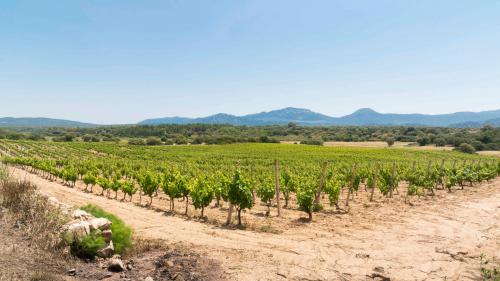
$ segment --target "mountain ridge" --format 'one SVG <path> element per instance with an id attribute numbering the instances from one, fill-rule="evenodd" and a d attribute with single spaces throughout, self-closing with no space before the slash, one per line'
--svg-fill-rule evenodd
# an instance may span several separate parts
<path id="1" fill-rule="evenodd" d="M 58 119 L 42 117 L 17 117 L 19 118 L 13 117 L 0 117 L 0 127 L 61 127 L 67 127 L 65 128 L 74 127 L 82 127 L 84 128 L 95 127 L 99 125 L 94 124 L 62 119 Z"/>
<path id="2" fill-rule="evenodd" d="M 225 113 L 219 113 L 205 117 L 193 118 L 177 116 L 160 118 L 147 119 L 137 123 L 139 125 L 182 124 L 222 124 L 256 126 L 273 125 L 285 125 L 292 122 L 304 126 L 421 126 L 473 128 L 488 125 L 500 127 L 500 110 L 493 110 L 477 112 L 466 111 L 444 114 L 427 114 L 413 113 L 409 114 L 387 113 L 381 113 L 369 108 L 361 108 L 348 115 L 337 117 L 330 116 L 303 108 L 287 107 L 285 108 L 238 116 Z M 105 126 L 101 125 L 68 120 L 39 117 L 38 118 L 26 117 L 21 118 L 5 117 L 0 119 L 0 127 L 79 127 L 83 128 Z"/>
<path id="3" fill-rule="evenodd" d="M 197 118 L 177 117 L 170 117 L 151 119 L 147 119 L 138 123 L 140 125 L 181 124 L 176 122 L 175 118 L 182 118 L 182 124 L 196 123 L 209 124 L 255 125 L 284 125 L 292 122 L 300 125 L 321 126 L 335 125 L 340 126 L 411 126 L 440 126 L 445 127 L 463 124 L 479 126 L 484 123 L 500 118 L 500 110 L 493 110 L 477 112 L 472 112 L 468 111 L 443 114 L 426 114 L 414 113 L 408 114 L 386 113 L 381 113 L 369 108 L 361 108 L 348 115 L 337 117 L 333 117 L 302 108 L 286 107 L 286 108 L 264 112 L 239 116 L 221 113 L 204 117 Z"/>

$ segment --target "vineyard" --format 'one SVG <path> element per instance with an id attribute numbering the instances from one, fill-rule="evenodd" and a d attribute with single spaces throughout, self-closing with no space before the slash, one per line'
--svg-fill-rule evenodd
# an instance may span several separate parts
<path id="1" fill-rule="evenodd" d="M 479 188 L 475 184 L 491 180 L 500 175 L 500 163 L 499 158 L 442 151 L 428 151 L 405 149 L 381 149 L 334 147 L 321 147 L 286 144 L 251 144 L 183 146 L 161 146 L 151 147 L 109 143 L 62 143 L 0 140 L 0 154 L 4 163 L 22 168 L 52 181 L 59 181 L 71 188 L 81 188 L 83 192 L 95 193 L 113 200 L 132 201 L 145 207 L 155 207 L 179 215 L 186 215 L 191 212 L 208 220 L 229 221 L 234 215 L 240 225 L 244 216 L 254 216 L 256 220 L 278 217 L 286 220 L 293 211 L 311 222 L 315 214 L 327 215 L 354 212 L 359 204 L 376 201 L 384 203 L 399 200 L 409 204 L 415 200 L 435 196 L 436 192 L 446 193 L 469 188 Z"/>

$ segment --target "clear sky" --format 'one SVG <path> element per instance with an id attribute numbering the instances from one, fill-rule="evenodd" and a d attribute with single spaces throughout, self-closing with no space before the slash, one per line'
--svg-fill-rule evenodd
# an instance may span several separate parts
<path id="1" fill-rule="evenodd" d="M 18 1 L 2 0 L 0 4 L 0 116 L 38 116 L 70 119 L 104 124 L 136 122 L 146 118 L 178 115 L 196 117 L 222 112 L 240 115 L 291 106 L 305 108 L 334 116 L 346 115 L 361 107 L 370 107 L 381 112 L 412 113 L 445 113 L 457 111 L 477 111 L 500 108 L 500 1 L 421 0 L 417 1 L 350 1 L 322 1 L 264 0 L 260 1 L 172 0 L 149 1 L 125 0 Z"/>

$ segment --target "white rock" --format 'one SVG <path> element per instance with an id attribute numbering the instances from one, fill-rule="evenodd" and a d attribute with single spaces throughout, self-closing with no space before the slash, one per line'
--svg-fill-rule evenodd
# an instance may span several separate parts
<path id="1" fill-rule="evenodd" d="M 72 223 L 72 224 L 68 226 L 68 230 L 71 235 L 73 239 L 77 239 L 82 238 L 90 234 L 90 223 L 89 223 L 86 221 L 80 221 L 82 222 Z"/>
<path id="2" fill-rule="evenodd" d="M 55 207 L 59 207 L 60 203 L 59 203 L 58 199 L 57 199 L 54 197 L 48 197 L 47 200 L 49 203 L 50 204 L 54 206 Z"/>
<path id="3" fill-rule="evenodd" d="M 151 277 L 149 276 L 145 278 L 144 281 L 153 281 L 155 280 Z"/>
<path id="4" fill-rule="evenodd" d="M 97 252 L 97 256 L 103 258 L 108 258 L 112 256 L 113 256 L 114 250 L 114 246 L 112 241 L 110 241 L 108 245 L 104 248 L 98 251 Z"/>
<path id="5" fill-rule="evenodd" d="M 114 272 L 120 272 L 124 270 L 124 265 L 121 259 L 117 258 L 113 258 L 108 261 L 108 270 Z"/>
<path id="6" fill-rule="evenodd" d="M 90 214 L 82 210 L 78 209 L 74 211 L 72 215 L 74 217 L 72 218 L 86 220 L 92 217 Z"/>
<path id="7" fill-rule="evenodd" d="M 112 223 L 112 222 L 105 218 L 93 218 L 89 220 L 90 226 L 91 224 L 91 229 L 95 230 L 99 229 L 100 230 L 108 230 L 110 227 Z"/>

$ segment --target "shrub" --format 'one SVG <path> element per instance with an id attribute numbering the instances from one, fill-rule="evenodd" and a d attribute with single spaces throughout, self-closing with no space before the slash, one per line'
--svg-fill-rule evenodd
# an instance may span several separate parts
<path id="1" fill-rule="evenodd" d="M 475 148 L 471 145 L 467 143 L 462 143 L 457 147 L 453 150 L 459 151 L 465 153 L 471 154 L 475 153 Z"/>
<path id="2" fill-rule="evenodd" d="M 316 145 L 321 146 L 323 145 L 323 141 L 319 140 L 304 140 L 300 142 L 302 143 L 300 144 L 311 145 Z"/>
<path id="3" fill-rule="evenodd" d="M 443 138 L 436 138 L 435 141 L 435 145 L 439 147 L 442 147 L 446 145 L 446 140 Z"/>
<path id="4" fill-rule="evenodd" d="M 85 236 L 81 239 L 77 240 L 73 240 L 73 241 L 66 239 L 66 241 L 70 246 L 72 254 L 77 257 L 84 259 L 93 259 L 97 255 L 97 251 L 105 247 L 106 245 L 105 241 L 100 232 L 101 231 L 92 231 L 89 235 Z"/>
<path id="5" fill-rule="evenodd" d="M 391 147 L 393 146 L 395 142 L 394 138 L 390 137 L 386 139 L 386 142 L 390 148 Z"/>
<path id="6" fill-rule="evenodd" d="M 162 143 L 160 138 L 156 137 L 148 137 L 146 141 L 146 144 L 149 145 L 153 146 L 154 145 L 161 145 Z"/>
<path id="7" fill-rule="evenodd" d="M 112 240 L 115 248 L 115 252 L 122 253 L 132 245 L 132 231 L 130 227 L 125 224 L 122 220 L 113 214 L 109 213 L 105 211 L 101 208 L 92 204 L 88 204 L 80 208 L 96 217 L 105 218 L 112 222 L 111 228 L 112 234 Z"/>
<path id="8" fill-rule="evenodd" d="M 145 141 L 142 139 L 130 139 L 129 141 L 128 139 L 128 144 L 131 145 L 145 145 Z"/>

